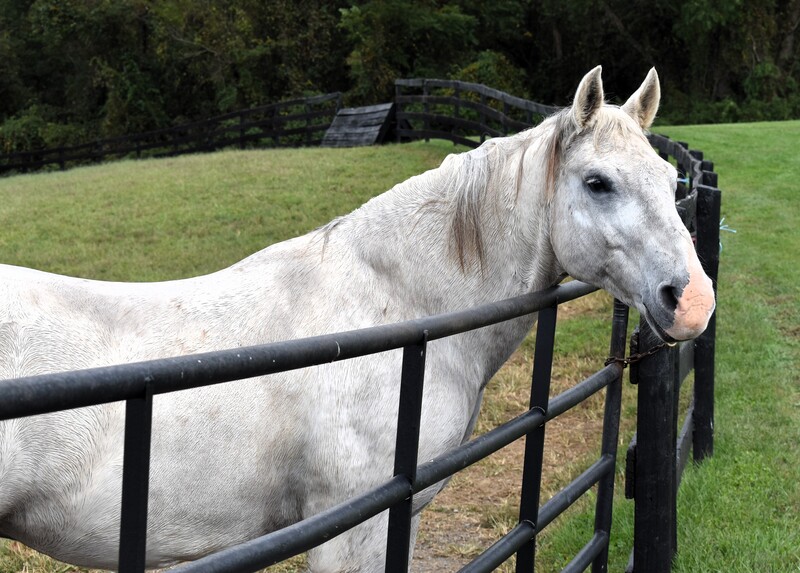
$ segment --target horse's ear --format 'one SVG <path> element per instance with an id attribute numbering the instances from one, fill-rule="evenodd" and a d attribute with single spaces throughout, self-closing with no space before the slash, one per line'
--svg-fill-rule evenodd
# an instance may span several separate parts
<path id="1" fill-rule="evenodd" d="M 602 66 L 597 66 L 583 77 L 579 85 L 576 92 L 572 107 L 572 118 L 577 128 L 578 132 L 582 131 L 593 119 L 598 110 L 601 108 L 604 102 L 604 95 L 601 77 Z"/>
<path id="2" fill-rule="evenodd" d="M 643 129 L 649 128 L 652 124 L 658 110 L 660 99 L 660 82 L 655 68 L 651 68 L 647 76 L 642 84 L 637 91 L 633 93 L 626 103 L 622 106 L 622 110 L 629 114 L 632 118 L 636 120 Z"/>

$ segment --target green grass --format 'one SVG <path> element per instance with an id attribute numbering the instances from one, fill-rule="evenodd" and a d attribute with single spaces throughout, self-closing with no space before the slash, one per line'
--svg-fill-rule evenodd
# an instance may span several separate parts
<path id="1" fill-rule="evenodd" d="M 679 551 L 674 570 L 681 572 L 800 571 L 800 327 L 800 233 L 797 228 L 800 217 L 800 122 L 664 128 L 665 133 L 703 151 L 715 162 L 723 192 L 722 214 L 738 234 L 724 234 L 719 286 L 715 457 L 686 472 L 679 496 Z M 153 161 L 115 163 L 70 171 L 0 179 L 0 261 L 68 274 L 114 280 L 160 280 L 194 275 L 222 268 L 274 241 L 301 234 L 355 208 L 371 196 L 416 173 L 437 165 L 454 146 L 441 142 L 343 150 L 311 149 L 221 153 Z M 605 349 L 608 327 L 605 310 L 583 309 L 558 328 L 559 360 L 554 370 L 559 378 L 569 379 L 575 365 L 591 371 L 598 344 Z M 537 571 L 558 571 L 588 538 L 592 527 L 591 494 L 570 515 L 548 527 L 540 545 Z M 611 546 L 611 572 L 625 569 L 632 537 L 632 502 L 622 499 L 620 481 Z M 487 391 L 486 414 L 499 419 L 521 405 L 516 386 L 525 394 L 526 380 L 514 384 L 503 404 Z M 21 570 L 18 554 L 0 544 L 0 573 Z M 515 503 L 485 514 L 488 529 L 505 523 Z M 635 388 L 626 384 L 624 413 L 635 403 Z M 71 571 L 32 562 L 28 571 Z M 528 373 L 526 362 L 518 367 Z"/>
<path id="2" fill-rule="evenodd" d="M 454 151 L 452 144 L 439 142 L 427 145 L 410 145 L 397 152 L 394 147 L 330 150 L 318 149 L 230 152 L 186 156 L 175 159 L 120 162 L 68 171 L 0 178 L 0 261 L 49 271 L 101 279 L 149 281 L 191 276 L 220 269 L 274 242 L 302 234 L 360 206 L 364 201 L 417 173 L 438 165 L 445 154 Z"/>
<path id="3" fill-rule="evenodd" d="M 724 195 L 722 214 L 738 234 L 724 234 L 719 283 L 720 310 L 718 317 L 716 435 L 715 457 L 701 469 L 689 472 L 679 498 L 681 517 L 676 571 L 764 571 L 800 571 L 800 265 L 800 185 L 799 122 L 670 129 L 671 135 L 691 142 L 715 161 Z"/>
<path id="4" fill-rule="evenodd" d="M 735 573 L 800 571 L 800 325 L 800 147 L 800 122 L 663 128 L 665 133 L 705 152 L 707 158 L 714 161 L 723 195 L 722 214 L 737 234 L 723 233 L 719 285 L 718 336 L 716 368 L 716 437 L 714 457 L 699 466 L 687 468 L 678 498 L 679 527 L 679 551 L 673 567 L 676 573 L 715 572 Z M 558 525 L 545 539 L 540 554 L 545 562 L 562 565 L 586 539 L 592 525 L 589 504 L 583 504 L 578 513 Z M 609 571 L 622 571 L 627 563 L 633 529 L 632 502 L 623 499 L 618 489 Z"/>

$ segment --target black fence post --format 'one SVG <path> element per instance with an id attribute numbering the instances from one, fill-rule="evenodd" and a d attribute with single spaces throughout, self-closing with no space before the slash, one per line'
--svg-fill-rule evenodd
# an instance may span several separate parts
<path id="1" fill-rule="evenodd" d="M 401 100 L 402 92 L 402 88 L 398 81 L 395 81 L 395 92 L 396 118 L 398 118 L 402 116 L 404 110 L 403 103 Z M 396 119 L 395 135 L 396 135 L 396 143 L 401 143 L 402 140 L 400 131 L 402 127 L 399 119 Z"/>
<path id="2" fill-rule="evenodd" d="M 405 475 L 409 481 L 409 496 L 404 500 L 390 509 L 389 514 L 385 571 L 389 573 L 407 573 L 408 568 L 411 532 L 413 493 L 416 475 L 423 390 L 427 339 L 427 331 L 425 331 L 423 339 L 419 344 L 404 347 L 401 380 L 394 471 L 394 475 Z"/>
<path id="3" fill-rule="evenodd" d="M 428 99 L 429 92 L 427 80 L 423 80 L 423 109 L 425 116 L 425 118 L 423 122 L 423 126 L 426 133 L 425 142 L 429 142 L 430 138 L 426 135 L 430 130 L 430 124 L 429 115 L 430 111 Z"/>
<path id="4" fill-rule="evenodd" d="M 312 140 L 311 137 L 311 129 L 312 125 L 310 117 L 312 110 L 311 106 L 306 102 L 304 105 L 305 116 L 304 119 L 305 135 L 304 143 L 306 146 L 310 146 Z"/>
<path id="5" fill-rule="evenodd" d="M 543 309 L 539 312 L 535 345 L 531 392 L 530 409 L 547 413 L 549 398 L 557 312 L 557 306 Z M 537 527 L 543 459 L 543 453 L 545 433 L 545 423 L 526 435 L 519 522 L 530 522 L 535 532 Z M 535 536 L 518 550 L 516 560 L 516 573 L 528 573 L 534 571 L 535 551 Z"/>
<path id="6" fill-rule="evenodd" d="M 676 348 L 669 348 L 642 359 L 637 365 L 638 401 L 634 490 L 635 503 L 633 569 L 634 573 L 669 573 L 675 548 L 676 500 L 676 456 L 675 395 L 677 391 L 674 352 Z M 639 326 L 638 352 L 646 352 L 661 344 L 661 340 L 653 333 L 646 321 L 642 319 Z"/>
<path id="7" fill-rule="evenodd" d="M 123 468 L 119 557 L 119 573 L 140 573 L 145 570 L 146 540 L 151 435 L 152 417 L 152 386 L 147 383 L 144 396 L 130 399 L 126 401 Z"/>
<path id="8" fill-rule="evenodd" d="M 479 120 L 481 124 L 485 126 L 487 121 L 486 119 L 486 115 L 484 111 L 484 106 L 486 106 L 486 97 L 484 93 L 480 93 L 480 102 L 481 106 L 479 116 Z M 482 144 L 486 139 L 486 133 L 484 128 L 480 135 L 480 143 Z"/>
<path id="9" fill-rule="evenodd" d="M 715 350 L 717 313 L 715 309 L 704 333 L 695 340 L 694 364 L 695 368 L 694 403 L 694 414 L 693 457 L 697 463 L 713 455 L 714 423 Z M 699 184 L 697 204 L 697 252 L 705 272 L 713 281 L 715 296 L 717 292 L 718 272 L 720 250 L 719 241 L 719 227 L 721 203 L 721 193 L 719 189 Z M 703 179 L 711 179 L 707 172 L 703 172 Z M 716 176 L 712 182 L 716 185 Z"/>
<path id="10" fill-rule="evenodd" d="M 605 535 L 607 543 L 592 563 L 592 573 L 604 573 L 608 571 L 608 543 L 612 522 L 613 498 L 615 479 L 614 465 L 612 470 L 601 478 L 598 484 L 598 491 L 595 516 L 595 534 Z M 616 459 L 619 434 L 619 425 L 621 410 L 622 376 L 623 372 L 622 366 L 618 366 L 620 374 L 607 386 L 601 452 L 601 456 Z M 612 330 L 610 348 L 610 357 L 620 359 L 624 358 L 626 348 L 629 307 L 615 299 L 612 322 Z"/>

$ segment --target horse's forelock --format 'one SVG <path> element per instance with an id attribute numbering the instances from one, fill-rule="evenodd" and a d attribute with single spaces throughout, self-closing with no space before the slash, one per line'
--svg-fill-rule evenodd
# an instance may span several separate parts
<path id="1" fill-rule="evenodd" d="M 629 116 L 623 111 L 611 106 L 605 106 L 597 116 L 595 124 L 592 130 L 595 149 L 620 149 L 637 139 L 643 141 L 648 145 L 645 133 L 641 127 Z"/>
<path id="2" fill-rule="evenodd" d="M 600 109 L 587 129 L 577 132 L 569 113 L 569 108 L 563 110 L 550 118 L 553 123 L 553 128 L 548 137 L 547 144 L 545 171 L 546 175 L 546 192 L 548 200 L 552 199 L 560 165 L 569 151 L 574 140 L 578 137 L 592 138 L 595 149 L 599 150 L 614 149 L 620 149 L 637 139 L 649 145 L 644 131 L 626 114 L 614 106 L 605 105 Z"/>

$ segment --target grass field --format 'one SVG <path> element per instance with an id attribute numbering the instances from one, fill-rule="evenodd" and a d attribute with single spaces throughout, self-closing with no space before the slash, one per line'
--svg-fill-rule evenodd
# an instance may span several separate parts
<path id="1" fill-rule="evenodd" d="M 684 572 L 800 571 L 800 386 L 798 382 L 800 338 L 800 231 L 800 152 L 800 122 L 670 128 L 663 131 L 702 150 L 715 162 L 723 192 L 723 216 L 737 234 L 725 234 L 720 273 L 717 370 L 717 439 L 714 459 L 686 473 L 679 498 L 679 551 L 674 570 Z M 115 280 L 158 280 L 188 276 L 219 269 L 274 241 L 298 235 L 360 205 L 367 198 L 416 173 L 437 165 L 453 148 L 451 144 L 436 143 L 343 150 L 312 149 L 222 153 L 161 160 L 117 163 L 65 172 L 0 179 L 0 261 L 74 275 Z M 418 552 L 424 570 L 453 570 L 514 524 L 521 462 L 519 445 L 513 445 L 455 479 L 425 514 Z M 561 311 L 554 388 L 559 391 L 600 366 L 608 338 L 609 297 L 598 293 Z M 600 400 L 593 400 L 548 429 L 545 497 L 583 468 L 599 444 Z M 483 431 L 521 411 L 527 402 L 531 348 L 527 341 L 490 385 L 478 430 Z M 592 519 L 588 500 L 546 530 L 540 541 L 538 571 L 558 571 L 590 535 Z M 627 560 L 632 534 L 632 504 L 620 496 L 616 504 L 610 571 L 622 571 Z M 0 545 L 0 571 L 72 571 L 14 545 Z M 635 406 L 635 387 L 626 386 L 621 449 L 628 443 Z"/>

